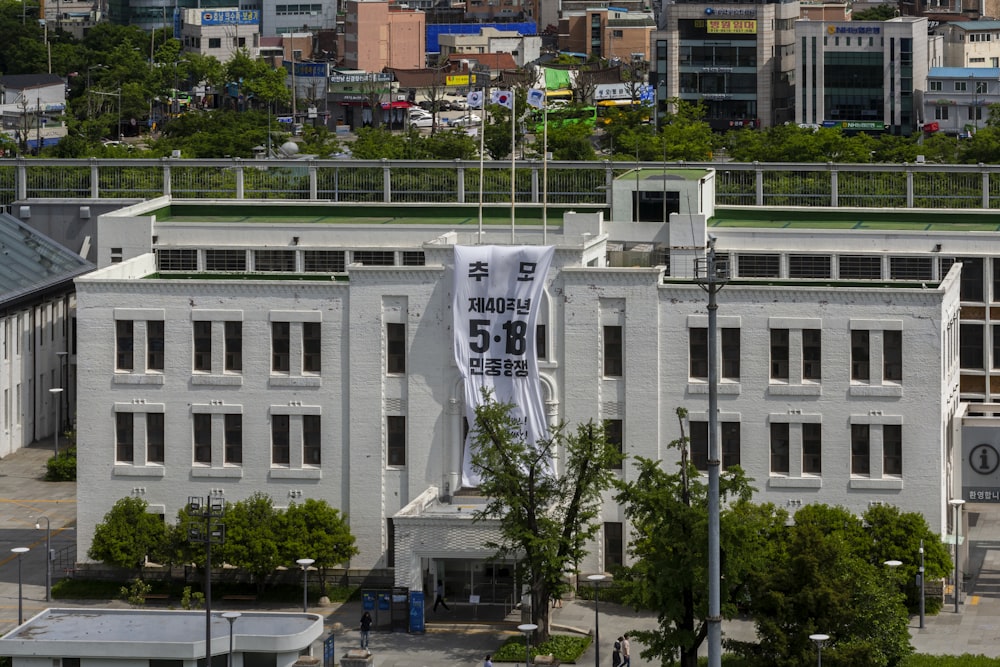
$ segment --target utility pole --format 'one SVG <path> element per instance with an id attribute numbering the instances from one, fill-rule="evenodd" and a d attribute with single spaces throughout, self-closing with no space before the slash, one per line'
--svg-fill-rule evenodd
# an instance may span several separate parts
<path id="1" fill-rule="evenodd" d="M 719 371 L 717 343 L 717 294 L 725 285 L 728 280 L 728 263 L 726 259 L 717 260 L 715 246 L 716 238 L 709 233 L 706 257 L 702 260 L 696 260 L 696 282 L 708 295 L 708 364 L 709 376 L 708 437 L 709 441 L 708 472 L 709 481 L 708 498 L 708 583 L 709 592 L 708 611 L 708 667 L 721 667 L 721 599 L 720 534 L 720 478 L 721 456 L 719 437 L 717 392 L 719 379 Z"/>

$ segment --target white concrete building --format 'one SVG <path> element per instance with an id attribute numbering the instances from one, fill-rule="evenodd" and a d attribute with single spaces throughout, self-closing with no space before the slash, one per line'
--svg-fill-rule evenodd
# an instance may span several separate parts
<path id="1" fill-rule="evenodd" d="M 441 34 L 438 38 L 441 56 L 446 57 L 456 54 L 477 55 L 495 53 L 512 53 L 518 68 L 535 61 L 541 56 L 542 37 L 536 35 L 522 35 L 514 31 L 503 31 L 490 27 L 485 27 L 477 34 Z"/>
<path id="2" fill-rule="evenodd" d="M 79 280 L 80 480 L 78 503 L 78 558 L 85 561 L 94 527 L 118 498 L 138 494 L 169 519 L 193 496 L 221 488 L 232 502 L 264 490 L 280 505 L 306 497 L 322 498 L 347 514 L 361 553 L 349 565 L 362 570 L 394 567 L 395 584 L 430 591 L 434 579 L 463 580 L 463 592 L 504 595 L 513 587 L 513 565 L 485 563 L 490 525 L 468 521 L 478 501 L 462 488 L 464 389 L 453 355 L 452 288 L 455 244 L 543 244 L 537 209 L 519 207 L 517 227 L 488 225 L 479 236 L 474 208 L 410 204 L 396 209 L 285 201 L 185 203 L 161 198 L 100 217 L 99 238 L 115 238 L 117 256 L 102 246 L 98 271 Z M 615 223 L 581 205 L 544 233 L 555 251 L 536 334 L 546 418 L 550 424 L 606 420 L 626 454 L 675 461 L 676 451 L 665 446 L 680 435 L 673 410 L 688 408 L 693 461 L 704 469 L 707 452 L 706 296 L 691 278 L 710 232 L 733 268 L 733 280 L 720 294 L 722 464 L 741 464 L 758 487 L 758 499 L 793 509 L 810 502 L 838 503 L 858 512 L 877 502 L 924 513 L 933 530 L 946 530 L 948 500 L 959 486 L 953 419 L 959 400 L 959 265 L 954 258 L 981 253 L 996 232 L 941 231 L 949 259 L 930 254 L 926 215 L 941 223 L 944 212 L 912 212 L 913 223 L 853 211 L 851 229 L 806 210 L 771 211 L 780 224 L 734 209 L 716 211 L 712 170 L 628 173 L 615 182 L 613 218 L 641 222 Z M 606 570 L 626 559 L 624 515 L 609 495 L 602 508 L 603 531 L 581 570 Z M 853 225 L 859 215 L 882 221 L 868 226 Z M 619 475 L 630 480 L 634 471 L 626 462 Z"/>
<path id="3" fill-rule="evenodd" d="M 979 20 L 975 21 L 961 21 L 942 23 L 931 29 L 931 34 L 942 37 L 943 66 L 951 68 L 968 67 L 1000 67 L 1000 21 L 992 20 Z"/>
<path id="4" fill-rule="evenodd" d="M 199 657 L 204 665 L 205 645 L 205 612 L 189 611 L 54 608 L 45 610 L 0 638 L 0 651 L 11 657 L 13 667 L 47 667 L 57 664 L 85 667 L 198 667 Z M 232 667 L 250 667 L 254 665 L 273 665 L 277 667 L 291 667 L 323 632 L 323 618 L 315 613 L 243 612 L 231 624 L 219 614 L 213 615 L 211 623 L 213 665 L 225 665 L 230 658 Z M 230 629 L 232 633 L 233 654 L 229 655 Z"/>
<path id="5" fill-rule="evenodd" d="M 184 51 L 214 57 L 224 63 L 230 60 L 238 51 L 245 50 L 251 59 L 258 57 L 260 46 L 260 11 L 256 9 L 243 9 L 234 7 L 211 9 L 181 9 L 181 28 L 179 37 Z"/>
<path id="6" fill-rule="evenodd" d="M 987 124 L 989 117 L 989 105 L 1000 102 L 1000 68 L 988 67 L 942 67 L 929 70 L 924 106 L 925 130 L 941 131 L 947 134 L 968 137 Z"/>
<path id="7" fill-rule="evenodd" d="M 922 17 L 897 17 L 886 21 L 856 21 L 834 22 L 800 20 L 795 23 L 796 55 L 795 122 L 800 124 L 838 126 L 847 131 L 887 132 L 905 135 L 911 135 L 924 120 L 922 102 L 928 69 L 927 38 L 927 19 Z"/>

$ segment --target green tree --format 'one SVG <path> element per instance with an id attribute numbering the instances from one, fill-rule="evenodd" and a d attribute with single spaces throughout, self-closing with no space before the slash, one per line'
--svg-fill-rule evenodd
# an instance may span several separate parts
<path id="1" fill-rule="evenodd" d="M 352 156 L 357 159 L 365 160 L 380 159 L 402 159 L 407 151 L 407 140 L 405 135 L 393 133 L 383 128 L 368 127 L 357 129 L 355 141 L 351 143 Z"/>
<path id="2" fill-rule="evenodd" d="M 472 437 L 472 467 L 480 477 L 479 489 L 488 502 L 475 516 L 477 521 L 492 520 L 497 522 L 501 541 L 488 544 L 499 556 L 520 555 L 532 601 L 531 620 L 539 626 L 539 642 L 548 638 L 549 600 L 565 588 L 564 572 L 584 555 L 585 544 L 599 530 L 598 511 L 602 492 L 611 485 L 613 468 L 620 466 L 621 454 L 606 439 L 603 426 L 590 421 L 569 434 L 562 428 L 554 428 L 548 437 L 532 444 L 524 440 L 523 423 L 512 417 L 512 404 L 499 402 L 484 392 L 485 403 L 477 408 Z M 559 477 L 552 470 L 553 455 L 560 449 L 563 472 Z"/>
<path id="3" fill-rule="evenodd" d="M 891 19 L 900 14 L 896 3 L 889 2 L 876 5 L 870 8 L 855 12 L 852 16 L 852 20 L 860 20 L 883 21 Z"/>
<path id="4" fill-rule="evenodd" d="M 221 560 L 249 572 L 260 591 L 278 566 L 283 564 L 281 541 L 283 519 L 275 508 L 271 497 L 261 492 L 256 492 L 247 499 L 232 504 L 227 503 L 223 523 L 225 527 L 225 542 L 218 549 Z"/>
<path id="5" fill-rule="evenodd" d="M 315 559 L 315 566 L 318 570 L 321 589 L 325 589 L 325 569 L 344 563 L 359 552 L 345 517 L 336 509 L 323 500 L 307 499 L 301 504 L 291 503 L 283 515 L 282 530 L 280 542 L 282 558 L 287 565 L 293 564 L 297 559 L 306 557 Z"/>
<path id="6" fill-rule="evenodd" d="M 582 123 L 575 123 L 554 127 L 548 127 L 547 147 L 554 160 L 595 160 L 596 152 L 592 142 L 593 129 Z M 543 138 L 542 133 L 536 133 L 532 148 L 539 153 L 543 153 Z"/>
<path id="7" fill-rule="evenodd" d="M 665 161 L 702 161 L 710 158 L 716 139 L 708 123 L 704 121 L 705 109 L 702 103 L 693 103 L 681 100 L 675 100 L 671 111 L 661 117 L 660 122 L 659 141 L 662 157 L 653 159 L 661 159 Z"/>
<path id="8" fill-rule="evenodd" d="M 95 528 L 92 544 L 88 551 L 88 558 L 121 568 L 137 570 L 141 579 L 143 566 L 148 558 L 155 560 L 160 559 L 165 552 L 167 544 L 167 530 L 162 518 L 147 511 L 148 505 L 142 498 L 127 497 L 119 500 Z"/>
<path id="9" fill-rule="evenodd" d="M 229 110 L 218 110 L 205 112 L 190 112 L 173 119 L 164 127 L 160 138 L 150 145 L 154 155 L 167 156 L 174 150 L 181 150 L 182 155 L 187 158 L 253 157 L 253 147 L 267 143 L 267 115 L 254 111 L 241 113 Z"/>
<path id="10" fill-rule="evenodd" d="M 478 150 L 478 140 L 472 137 L 464 131 L 459 129 L 454 129 L 427 136 L 422 136 L 418 133 L 411 133 L 410 138 L 420 142 L 429 159 L 448 160 L 456 159 L 469 160 L 476 158 Z"/>
<path id="11" fill-rule="evenodd" d="M 707 635 L 707 582 L 708 572 L 707 539 L 707 486 L 687 456 L 688 438 L 684 433 L 685 409 L 677 410 L 682 436 L 667 446 L 680 452 L 680 462 L 673 473 L 663 469 L 661 461 L 640 458 L 636 462 L 637 472 L 633 481 L 619 484 L 616 499 L 623 507 L 634 533 L 628 549 L 634 563 L 616 575 L 623 592 L 623 601 L 636 608 L 656 610 L 659 626 L 656 630 L 636 632 L 635 636 L 644 647 L 642 658 L 670 663 L 678 659 L 683 667 L 696 667 L 698 649 Z M 723 555 L 721 609 L 724 618 L 732 618 L 747 605 L 752 583 L 768 565 L 786 518 L 786 514 L 770 505 L 755 506 L 750 503 L 752 488 L 740 469 L 734 466 L 720 476 L 720 495 L 725 509 L 720 518 L 720 545 Z"/>

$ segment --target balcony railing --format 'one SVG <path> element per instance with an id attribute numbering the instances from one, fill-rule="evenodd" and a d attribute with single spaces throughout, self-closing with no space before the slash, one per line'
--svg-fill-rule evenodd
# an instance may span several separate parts
<path id="1" fill-rule="evenodd" d="M 18 159 L 0 160 L 0 206 L 9 207 L 13 202 L 39 198 L 112 199 L 152 198 L 168 194 L 176 199 L 277 199 L 355 203 L 441 203 L 472 204 L 478 202 L 480 173 L 478 161 L 422 161 L 112 159 Z M 807 206 L 828 207 L 1000 209 L 1000 165 L 773 163 L 699 162 L 695 163 L 577 162 L 548 162 L 548 203 L 611 206 L 613 178 L 637 166 L 644 169 L 669 168 L 715 168 L 717 206 Z M 542 160 L 520 160 L 515 164 L 515 202 L 541 204 L 544 197 Z M 486 161 L 483 167 L 483 198 L 485 203 L 506 203 L 511 200 L 510 161 Z"/>

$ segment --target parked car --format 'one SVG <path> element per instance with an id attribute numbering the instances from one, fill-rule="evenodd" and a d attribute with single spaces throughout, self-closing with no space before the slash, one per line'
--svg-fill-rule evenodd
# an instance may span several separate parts
<path id="1" fill-rule="evenodd" d="M 450 125 L 454 127 L 461 127 L 478 126 L 481 122 L 481 117 L 475 114 L 471 114 L 451 120 Z"/>
<path id="2" fill-rule="evenodd" d="M 432 117 L 429 115 L 425 117 L 420 116 L 415 118 L 411 117 L 410 120 L 410 126 L 418 128 L 430 128 L 434 126 L 434 122 Z"/>

